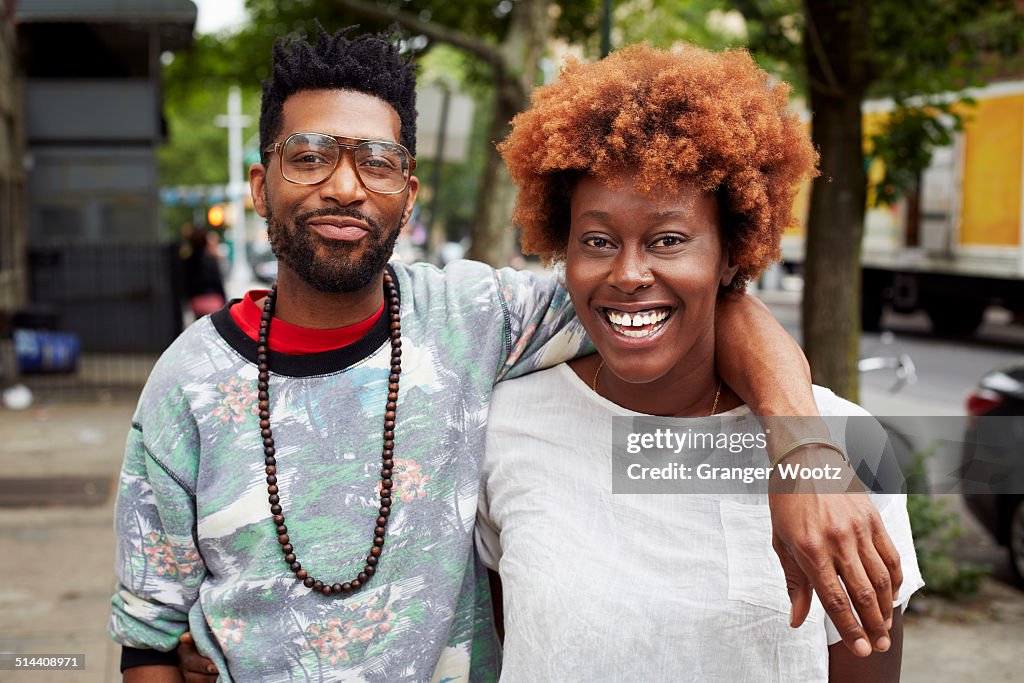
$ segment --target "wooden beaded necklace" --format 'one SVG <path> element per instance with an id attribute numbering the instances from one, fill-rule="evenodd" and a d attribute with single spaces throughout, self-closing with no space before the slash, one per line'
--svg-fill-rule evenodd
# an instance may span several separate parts
<path id="1" fill-rule="evenodd" d="M 380 504 L 373 540 L 364 568 L 350 581 L 329 584 L 310 575 L 297 559 L 295 548 L 289 536 L 279 495 L 275 447 L 270 422 L 269 387 L 269 333 L 277 291 L 277 283 L 273 285 L 265 300 L 259 329 L 257 346 L 258 388 L 258 406 L 261 432 L 264 448 L 266 477 L 270 508 L 284 559 L 289 568 L 304 585 L 326 596 L 350 594 L 365 585 L 375 573 L 384 543 L 384 537 L 392 503 L 394 434 L 401 367 L 401 345 L 400 304 L 398 292 L 391 275 L 386 272 L 384 278 L 390 325 L 391 365 L 384 422 L 382 457 Z"/>

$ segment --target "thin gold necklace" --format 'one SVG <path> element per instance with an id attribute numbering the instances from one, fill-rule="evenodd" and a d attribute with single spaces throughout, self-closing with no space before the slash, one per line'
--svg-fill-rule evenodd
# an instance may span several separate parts
<path id="1" fill-rule="evenodd" d="M 599 375 L 605 364 L 604 358 L 602 358 L 591 382 L 591 389 L 597 394 L 597 389 L 596 387 Z M 716 413 L 722 387 L 722 381 L 720 378 L 715 396 L 712 409 L 708 416 L 714 416 Z"/>

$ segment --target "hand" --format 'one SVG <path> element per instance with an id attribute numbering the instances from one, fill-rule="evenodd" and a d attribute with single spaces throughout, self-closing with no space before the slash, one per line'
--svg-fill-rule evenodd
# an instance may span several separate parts
<path id="1" fill-rule="evenodd" d="M 177 648 L 179 668 L 186 683 L 213 683 L 217 679 L 219 672 L 213 661 L 200 655 L 196 648 L 194 640 L 190 632 L 186 631 L 179 639 L 179 644 Z"/>
<path id="2" fill-rule="evenodd" d="M 817 493 L 778 492 L 776 487 L 770 488 L 769 501 L 773 525 L 773 546 L 783 566 L 791 602 L 791 626 L 795 628 L 802 624 L 810 610 L 812 589 L 816 591 L 822 604 L 850 651 L 861 657 L 869 656 L 873 649 L 887 651 L 891 643 L 888 631 L 892 623 L 893 604 L 903 579 L 898 553 L 888 536 L 877 510 L 866 493 L 859 491 L 843 493 L 821 491 L 820 482 L 816 482 Z M 798 460 L 801 464 L 811 466 L 826 464 L 837 466 L 844 462 L 836 454 L 825 449 L 806 447 Z M 844 467 L 843 491 L 856 480 L 848 466 Z M 850 598 L 863 626 L 859 625 L 851 609 Z"/>

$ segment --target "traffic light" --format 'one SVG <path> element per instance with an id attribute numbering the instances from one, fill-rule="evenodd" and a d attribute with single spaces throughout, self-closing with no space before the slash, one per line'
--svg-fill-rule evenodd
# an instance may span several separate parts
<path id="1" fill-rule="evenodd" d="M 213 228 L 221 228 L 225 223 L 225 208 L 223 204 L 215 204 L 208 209 L 207 216 L 208 225 Z"/>

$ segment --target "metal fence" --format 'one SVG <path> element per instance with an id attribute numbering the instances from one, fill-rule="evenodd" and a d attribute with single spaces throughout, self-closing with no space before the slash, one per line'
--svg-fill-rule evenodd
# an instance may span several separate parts
<path id="1" fill-rule="evenodd" d="M 92 400 L 115 394 L 119 396 L 137 394 L 159 354 L 168 346 L 182 329 L 180 261 L 176 245 L 133 244 L 71 244 L 62 246 L 33 247 L 29 253 L 29 278 L 30 304 L 12 318 L 12 328 L 45 333 L 36 336 L 52 346 L 77 344 L 77 349 L 42 349 L 43 361 L 34 363 L 25 357 L 24 348 L 17 350 L 10 336 L 0 348 L 0 366 L 5 376 L 4 384 L 23 383 L 35 392 L 37 400 Z M 74 352 L 74 363 L 55 351 Z M 47 332 L 71 333 L 51 335 L 46 341 Z"/>

